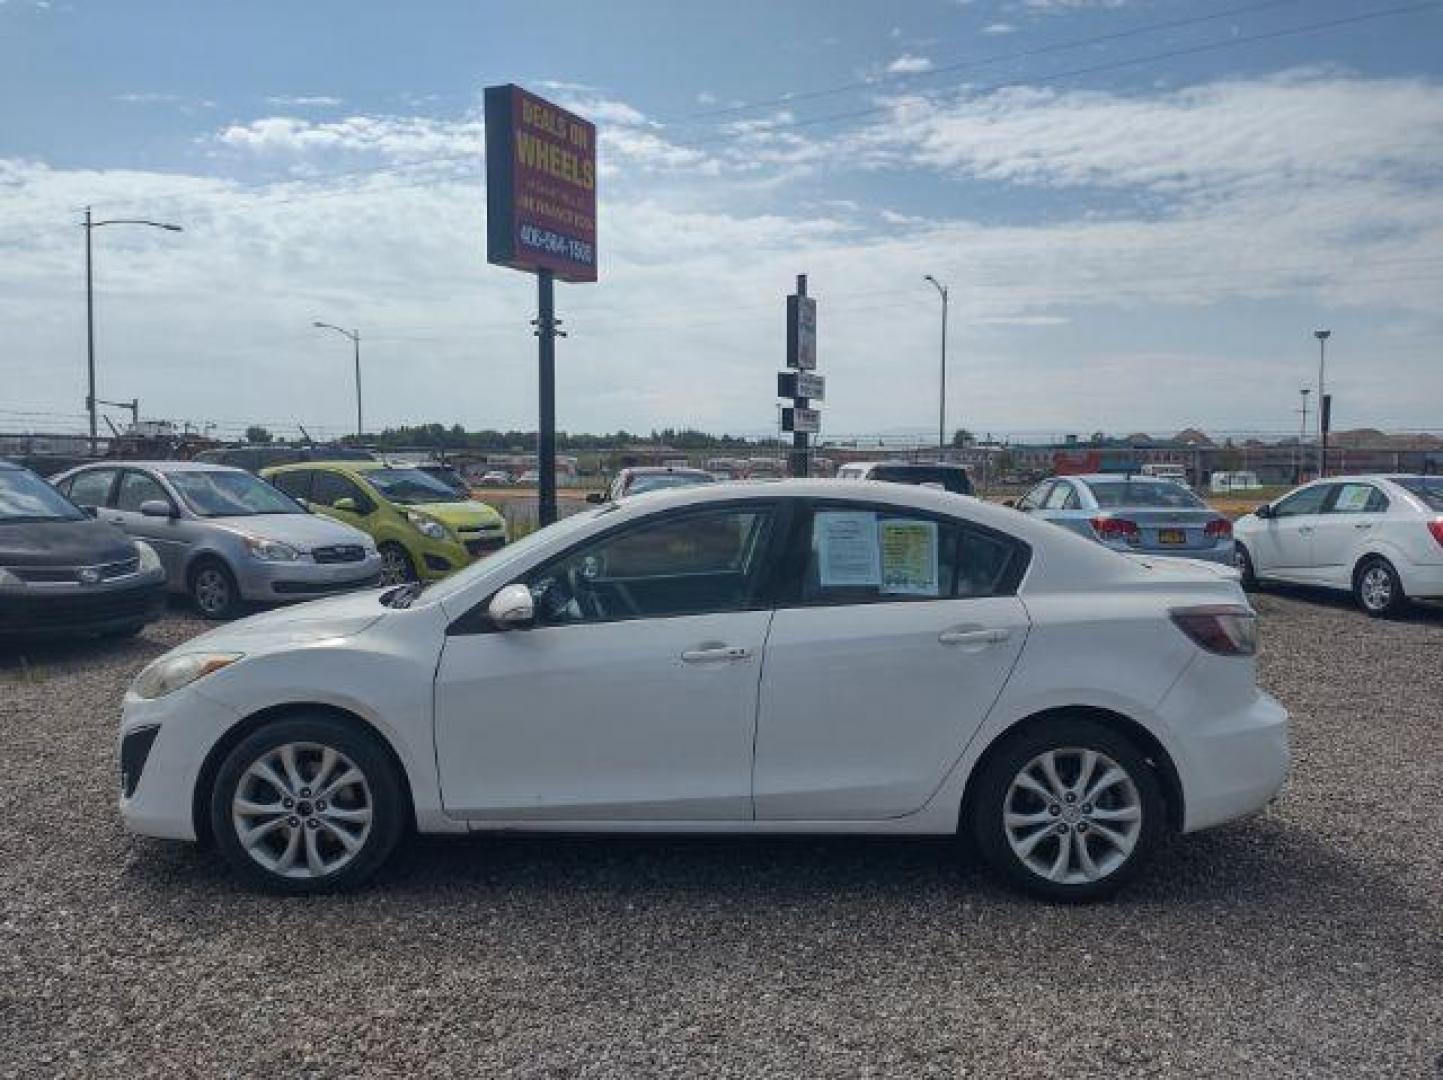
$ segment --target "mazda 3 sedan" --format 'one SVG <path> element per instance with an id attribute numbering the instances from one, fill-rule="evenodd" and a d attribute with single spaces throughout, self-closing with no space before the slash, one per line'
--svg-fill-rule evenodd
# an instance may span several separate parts
<path id="1" fill-rule="evenodd" d="M 134 832 L 179 840 L 212 839 L 244 881 L 270 890 L 304 893 L 357 885 L 379 869 L 405 834 L 510 831 L 968 835 L 998 874 L 1037 895 L 1067 901 L 1101 898 L 1130 879 L 1165 832 L 1200 830 L 1261 809 L 1281 788 L 1288 766 L 1287 713 L 1255 683 L 1255 619 L 1232 569 L 1195 561 L 1135 559 L 1007 509 L 921 487 L 800 479 L 769 484 L 710 484 L 615 501 L 535 533 L 435 585 L 411 583 L 252 617 L 193 640 L 143 669 L 125 696 L 120 735 L 121 814 Z"/>

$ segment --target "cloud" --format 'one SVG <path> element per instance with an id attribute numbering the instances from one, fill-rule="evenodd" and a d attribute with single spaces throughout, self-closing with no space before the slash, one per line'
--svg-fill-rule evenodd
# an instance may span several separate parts
<path id="1" fill-rule="evenodd" d="M 114 100 L 128 104 L 162 104 L 175 103 L 182 100 L 178 95 L 152 92 L 129 92 L 115 95 Z"/>
<path id="2" fill-rule="evenodd" d="M 902 75 L 923 73 L 932 70 L 934 62 L 924 57 L 909 55 L 903 55 L 889 62 L 886 68 L 886 73 L 894 75 Z"/>
<path id="3" fill-rule="evenodd" d="M 1088 9 L 1119 9 L 1136 0 L 1021 0 L 1022 6 L 1031 12 L 1055 13 Z"/>
<path id="4" fill-rule="evenodd" d="M 317 122 L 295 117 L 275 116 L 226 127 L 209 140 L 220 147 L 262 157 L 294 157 L 342 153 L 379 155 L 390 160 L 403 161 L 430 156 L 484 152 L 484 126 L 479 118 L 446 120 L 424 117 L 355 116 L 335 121 Z"/>
<path id="5" fill-rule="evenodd" d="M 696 96 L 696 102 L 701 105 L 708 106 L 716 104 L 717 100 L 715 95 L 706 91 L 699 91 Z"/>
<path id="6" fill-rule="evenodd" d="M 1002 35 L 1014 33 L 1018 28 L 1013 24 L 999 21 L 988 24 L 983 27 L 981 33 L 989 35 Z"/>
<path id="7" fill-rule="evenodd" d="M 265 98 L 267 104 L 278 107 L 334 107 L 342 105 L 344 100 L 338 97 L 321 95 L 299 96 L 290 96 L 278 95 Z"/>

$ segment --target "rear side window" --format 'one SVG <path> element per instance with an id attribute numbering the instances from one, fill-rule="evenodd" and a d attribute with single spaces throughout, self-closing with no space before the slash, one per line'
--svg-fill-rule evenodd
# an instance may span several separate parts
<path id="1" fill-rule="evenodd" d="M 95 469 L 78 474 L 68 481 L 68 489 L 64 489 L 71 501 L 83 507 L 103 507 L 108 505 L 110 493 L 116 473 L 115 469 Z"/>
<path id="2" fill-rule="evenodd" d="M 1377 513 L 1386 511 L 1389 504 L 1387 497 L 1377 488 L 1371 484 L 1351 483 L 1337 485 L 1337 493 L 1328 508 L 1328 513 Z"/>
<path id="3" fill-rule="evenodd" d="M 1020 545 L 1010 539 L 948 519 L 897 509 L 823 506 L 811 513 L 805 567 L 801 579 L 799 601 L 806 605 L 854 604 L 998 595 L 1015 585 L 1015 562 L 1022 553 Z"/>
<path id="4" fill-rule="evenodd" d="M 1052 489 L 1045 504 L 1045 509 L 1056 510 L 1077 509 L 1079 504 L 1075 489 L 1070 483 L 1057 482 Z"/>

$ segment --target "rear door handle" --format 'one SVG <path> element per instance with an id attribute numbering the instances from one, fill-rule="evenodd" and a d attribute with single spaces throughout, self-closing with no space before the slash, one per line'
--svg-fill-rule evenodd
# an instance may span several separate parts
<path id="1" fill-rule="evenodd" d="M 982 647 L 1007 641 L 1011 635 L 1011 630 L 1004 628 L 979 628 L 963 629 L 960 628 L 942 631 L 938 637 L 939 642 L 945 645 L 972 645 Z"/>
<path id="2" fill-rule="evenodd" d="M 749 648 L 737 646 L 709 646 L 685 651 L 680 655 L 683 661 L 690 664 L 708 664 L 741 661 L 749 658 L 753 652 Z"/>
<path id="3" fill-rule="evenodd" d="M 1355 529 L 1365 530 L 1373 527 L 1372 522 L 1355 523 Z"/>
<path id="4" fill-rule="evenodd" d="M 1313 527 L 1307 526 L 1302 526 L 1297 530 L 1300 535 L 1306 535 L 1310 534 L 1314 531 Z"/>

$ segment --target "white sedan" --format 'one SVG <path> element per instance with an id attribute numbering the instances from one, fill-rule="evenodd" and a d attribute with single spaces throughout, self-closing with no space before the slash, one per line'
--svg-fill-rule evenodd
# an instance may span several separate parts
<path id="1" fill-rule="evenodd" d="M 1363 610 L 1374 617 L 1400 614 L 1412 599 L 1443 599 L 1443 476 L 1367 475 L 1328 478 L 1305 485 L 1234 523 L 1239 565 L 1246 587 L 1265 580 L 1319 586 L 1352 593 Z"/>
<path id="2" fill-rule="evenodd" d="M 212 837 L 244 881 L 281 892 L 310 892 L 356 885 L 379 868 L 405 832 L 531 831 L 971 835 L 988 863 L 1015 885 L 1057 900 L 1096 899 L 1127 881 L 1164 832 L 1198 830 L 1259 810 L 1280 790 L 1288 767 L 1287 712 L 1255 684 L 1255 620 L 1230 566 L 1126 556 L 1011 510 L 923 488 L 838 480 L 696 486 L 619 500 L 533 534 L 440 583 L 373 591 L 249 618 L 195 639 L 145 668 L 126 695 L 120 737 L 123 818 L 134 832 L 186 841 Z"/>

